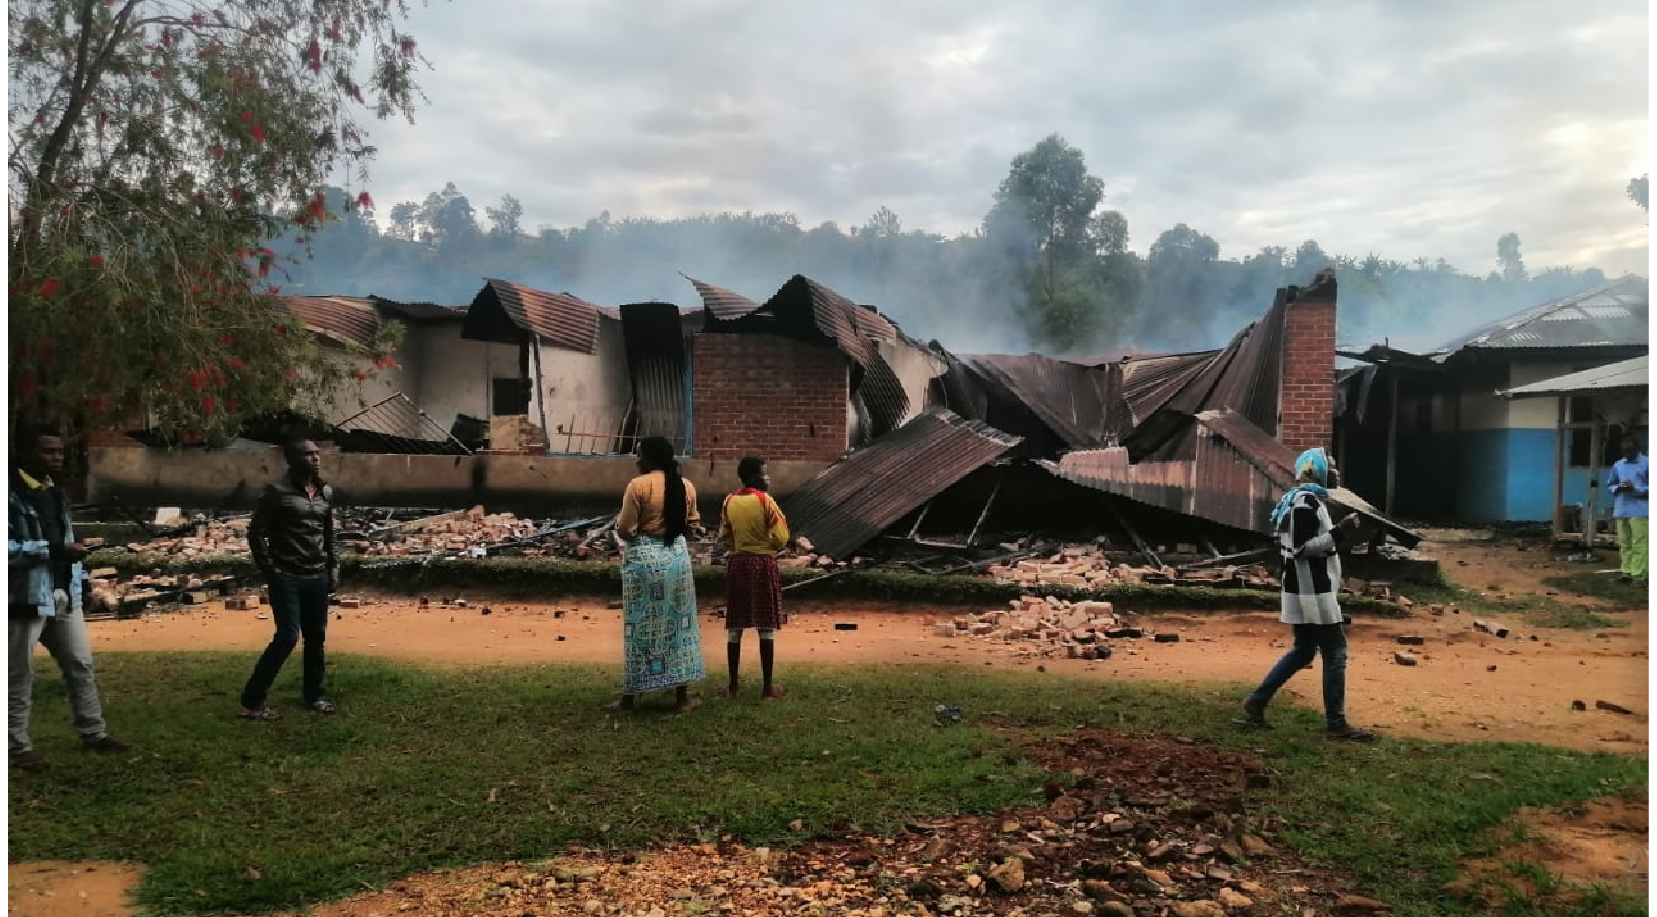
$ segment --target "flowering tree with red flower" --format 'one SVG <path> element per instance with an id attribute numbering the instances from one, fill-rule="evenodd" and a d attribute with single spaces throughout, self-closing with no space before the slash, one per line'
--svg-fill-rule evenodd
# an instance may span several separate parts
<path id="1" fill-rule="evenodd" d="M 163 430 L 189 430 L 208 436 L 232 433 L 247 417 L 320 403 L 359 367 L 387 359 L 401 329 L 387 322 L 381 338 L 344 361 L 308 335 L 288 332 L 296 320 L 279 298 L 270 239 L 311 233 L 332 218 L 320 189 L 342 168 L 363 181 L 373 152 L 364 129 L 370 118 L 411 117 L 420 96 L 413 76 L 425 63 L 403 26 L 407 0 L 19 0 L 8 5 L 10 83 L 9 416 L 53 416 L 83 425 L 108 425 L 143 409 Z"/>

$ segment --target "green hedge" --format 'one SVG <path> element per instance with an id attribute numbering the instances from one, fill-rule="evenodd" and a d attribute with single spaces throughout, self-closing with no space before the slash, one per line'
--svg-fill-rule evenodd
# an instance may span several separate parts
<path id="1" fill-rule="evenodd" d="M 1117 603 L 1127 610 L 1172 609 L 1277 610 L 1280 606 L 1279 592 L 1267 590 L 1155 585 L 1123 585 L 1092 589 L 1052 585 L 1029 589 L 983 577 L 926 574 L 872 569 L 844 573 L 797 590 L 800 599 L 840 598 L 854 600 L 973 606 L 1001 604 L 1029 593 L 1073 601 L 1091 599 Z M 537 558 L 494 558 L 446 560 L 376 568 L 371 565 L 388 559 L 349 556 L 342 560 L 342 576 L 347 586 L 407 594 L 479 591 L 508 596 L 538 597 L 619 595 L 620 565 L 609 562 L 582 562 Z M 246 556 L 217 556 L 188 559 L 108 551 L 95 553 L 87 562 L 88 568 L 112 567 L 127 575 L 161 572 L 168 575 L 227 573 L 251 578 L 257 572 Z M 1394 604 L 1360 596 L 1346 596 L 1341 603 L 1346 609 L 1393 617 L 1407 617 L 1407 612 Z M 724 572 L 722 567 L 698 566 L 694 570 L 699 593 L 716 598 L 723 594 Z M 822 574 L 814 569 L 782 570 L 784 585 L 811 579 Z"/>

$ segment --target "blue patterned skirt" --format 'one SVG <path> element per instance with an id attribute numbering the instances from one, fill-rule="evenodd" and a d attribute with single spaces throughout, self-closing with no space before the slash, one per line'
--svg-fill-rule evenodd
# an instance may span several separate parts
<path id="1" fill-rule="evenodd" d="M 671 545 L 658 538 L 640 535 L 627 546 L 622 570 L 624 614 L 624 694 L 633 695 L 684 686 L 702 680 L 705 675 L 691 561 L 684 538 L 675 539 Z"/>

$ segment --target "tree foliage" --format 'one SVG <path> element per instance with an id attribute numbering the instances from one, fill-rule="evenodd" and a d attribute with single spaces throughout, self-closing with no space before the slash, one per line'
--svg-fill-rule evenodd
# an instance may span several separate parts
<path id="1" fill-rule="evenodd" d="M 323 184 L 342 171 L 363 181 L 372 154 L 364 124 L 368 117 L 411 116 L 420 97 L 413 78 L 422 62 L 414 38 L 400 29 L 408 11 L 405 0 L 19 0 L 8 5 L 11 222 L 9 240 L 11 417 L 45 414 L 80 424 L 101 424 L 145 408 L 160 427 L 226 432 L 247 416 L 278 410 L 335 386 L 348 368 L 326 357 L 272 296 L 278 257 L 268 241 L 284 234 L 304 245 L 318 231 L 361 243 L 341 254 L 363 257 L 378 234 L 369 195 L 330 197 Z"/>
<path id="2" fill-rule="evenodd" d="M 1630 180 L 1625 191 L 1630 199 L 1634 202 L 1643 210 L 1649 212 L 1648 187 L 1649 174 Z"/>

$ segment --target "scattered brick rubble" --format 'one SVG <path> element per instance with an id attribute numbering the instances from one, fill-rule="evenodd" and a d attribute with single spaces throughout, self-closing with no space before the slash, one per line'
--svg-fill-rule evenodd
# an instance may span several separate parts
<path id="1" fill-rule="evenodd" d="M 939 637 L 1005 641 L 1018 655 L 1051 658 L 1061 656 L 1073 659 L 1109 659 L 1114 652 L 1118 641 L 1140 639 L 1146 637 L 1167 642 L 1177 641 L 1178 634 L 1153 634 L 1127 623 L 1110 602 L 1092 601 L 1069 602 L 1055 598 L 1024 597 L 1009 602 L 1009 609 L 959 616 L 950 621 L 932 625 L 934 634 Z"/>
<path id="2" fill-rule="evenodd" d="M 1058 552 L 1040 559 L 1024 559 L 1009 565 L 996 565 L 988 568 L 987 573 L 998 581 L 1028 586 L 1057 585 L 1084 588 L 1095 588 L 1114 585 L 1167 584 L 1199 585 L 1217 588 L 1243 588 L 1274 589 L 1278 584 L 1262 564 L 1221 566 L 1183 571 L 1167 565 L 1161 567 L 1137 566 L 1112 560 L 1110 554 L 1094 543 L 1062 547 Z"/>
<path id="3" fill-rule="evenodd" d="M 516 917 L 523 914 L 666 917 L 719 915 L 818 914 L 858 917 L 1018 915 L 1220 917 L 1268 914 L 1360 915 L 1384 913 L 1388 905 L 1344 889 L 1339 875 L 1307 866 L 1269 840 L 1285 826 L 1277 819 L 1249 814 L 1246 793 L 1271 787 L 1268 769 L 1251 756 L 1165 736 L 1126 736 L 1102 729 L 1083 729 L 1033 746 L 1026 752 L 1052 776 L 1042 802 L 989 815 L 963 815 L 913 822 L 891 837 L 871 836 L 848 824 L 832 827 L 842 839 L 811 842 L 786 852 L 743 846 L 729 838 L 635 853 L 603 853 L 572 848 L 551 859 L 408 877 L 380 890 L 314 909 L 317 917 L 360 917 L 413 912 L 451 917 Z"/>

